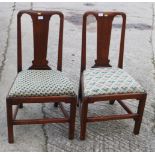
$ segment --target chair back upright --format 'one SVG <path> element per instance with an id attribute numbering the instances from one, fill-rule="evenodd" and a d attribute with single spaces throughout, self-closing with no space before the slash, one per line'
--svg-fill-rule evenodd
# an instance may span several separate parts
<path id="1" fill-rule="evenodd" d="M 19 11 L 17 17 L 17 70 L 18 72 L 22 71 L 22 46 L 21 27 L 21 18 L 23 14 L 27 14 L 31 17 L 33 25 L 33 34 L 34 52 L 34 59 L 32 62 L 32 66 L 28 68 L 31 69 L 43 70 L 52 69 L 48 66 L 47 55 L 48 40 L 49 26 L 49 22 L 51 18 L 51 16 L 56 15 L 58 15 L 60 18 L 59 37 L 58 50 L 58 54 L 57 69 L 61 71 L 62 69 L 62 54 L 63 36 L 63 29 L 64 17 L 63 13 L 62 13 L 58 11 L 47 11 L 21 10 L 23 11 Z"/>
<path id="2" fill-rule="evenodd" d="M 82 38 L 82 47 L 81 66 L 81 72 L 83 72 L 86 68 L 86 34 L 87 28 L 86 30 L 87 24 L 87 18 L 89 15 L 93 15 L 95 18 L 97 22 L 97 58 L 95 61 L 95 65 L 92 67 L 111 67 L 109 57 L 109 52 L 111 36 L 112 26 L 113 21 L 116 16 L 121 16 L 123 20 L 122 19 L 121 32 L 120 44 L 119 55 L 118 66 L 119 68 L 123 68 L 123 63 L 124 45 L 125 32 L 126 24 L 126 17 L 125 13 L 121 12 L 87 12 L 83 15 L 83 19 Z"/>

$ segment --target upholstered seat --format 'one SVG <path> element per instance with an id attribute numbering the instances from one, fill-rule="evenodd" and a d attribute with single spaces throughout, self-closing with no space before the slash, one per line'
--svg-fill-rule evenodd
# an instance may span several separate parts
<path id="1" fill-rule="evenodd" d="M 109 68 L 92 68 L 84 71 L 83 76 L 84 74 L 84 94 L 85 96 L 104 95 L 113 94 L 132 93 L 143 93 L 145 92 L 141 85 L 137 82 L 127 73 L 123 70 L 118 68 L 111 68 L 107 67 Z"/>
<path id="2" fill-rule="evenodd" d="M 73 84 L 70 82 L 68 78 L 64 76 L 62 72 L 58 71 L 50 70 L 26 70 L 21 72 L 20 72 L 17 77 L 9 93 L 9 97 L 15 97 L 39 96 L 58 96 L 62 95 L 73 96 L 77 95 L 75 93 Z"/>

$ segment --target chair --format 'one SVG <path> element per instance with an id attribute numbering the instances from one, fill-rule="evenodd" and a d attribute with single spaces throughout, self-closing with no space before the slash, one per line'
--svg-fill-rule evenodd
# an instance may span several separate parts
<path id="1" fill-rule="evenodd" d="M 6 99 L 7 114 L 8 132 L 8 143 L 14 143 L 13 129 L 13 125 L 39 124 L 54 123 L 69 123 L 69 139 L 73 139 L 74 137 L 75 119 L 76 111 L 77 97 L 75 93 L 73 85 L 67 77 L 65 77 L 61 71 L 62 69 L 62 56 L 63 34 L 63 29 L 64 17 L 62 13 L 57 11 L 39 11 L 25 10 L 19 12 L 17 16 L 17 40 L 18 38 L 17 45 L 17 68 L 18 74 L 10 90 Z M 55 102 L 55 108 L 59 104 L 64 116 L 63 118 L 55 118 L 33 119 L 25 119 L 21 120 L 16 118 L 17 113 L 19 108 L 23 108 L 23 103 L 31 104 L 32 103 L 46 103 L 48 102 Z M 34 59 L 32 62 L 32 66 L 27 70 L 22 70 L 22 49 L 21 26 L 21 18 L 23 14 L 27 14 L 31 16 L 33 25 L 34 47 Z M 58 15 L 60 18 L 60 23 L 58 47 L 58 53 L 57 70 L 52 70 L 48 65 L 48 61 L 46 60 L 49 25 L 50 18 L 54 15 Z M 66 111 L 61 102 L 70 103 L 70 114 Z M 13 114 L 13 105 L 17 108 Z"/>
<path id="2" fill-rule="evenodd" d="M 125 13 L 119 12 L 86 12 L 83 16 L 82 42 L 81 70 L 80 82 L 79 91 L 79 101 L 81 124 L 80 139 L 83 140 L 85 139 L 86 130 L 86 126 L 88 122 L 104 121 L 112 120 L 125 119 L 134 119 L 135 122 L 134 131 L 133 131 L 135 135 L 139 134 L 146 98 L 147 95 L 144 89 L 140 85 L 140 84 L 133 79 L 130 75 L 123 70 L 123 62 L 124 44 L 126 21 L 126 17 Z M 90 15 L 94 16 L 97 22 L 97 59 L 95 60 L 95 64 L 91 69 L 86 69 L 86 33 L 87 17 Z M 116 100 L 124 108 L 127 114 L 116 115 L 87 117 L 88 109 L 88 104 L 93 103 L 100 101 L 105 101 L 108 100 L 112 105 Z M 118 67 L 113 67 L 110 65 L 109 54 L 110 39 L 111 35 L 112 25 L 113 19 L 117 16 L 121 16 L 123 20 L 122 21 L 121 32 L 120 47 L 118 63 Z M 133 113 L 125 104 L 122 100 L 126 100 L 127 99 L 135 99 L 139 101 L 137 113 Z"/>

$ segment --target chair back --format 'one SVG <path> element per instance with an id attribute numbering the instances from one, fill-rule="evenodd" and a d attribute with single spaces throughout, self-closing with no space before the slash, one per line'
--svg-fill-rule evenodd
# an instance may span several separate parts
<path id="1" fill-rule="evenodd" d="M 109 57 L 109 50 L 111 37 L 112 25 L 113 21 L 116 16 L 121 16 L 123 20 L 122 23 L 121 32 L 120 47 L 119 54 L 118 67 L 121 68 L 123 67 L 123 62 L 124 44 L 125 33 L 126 23 L 126 17 L 125 13 L 121 12 L 87 12 L 83 15 L 83 19 L 82 38 L 82 47 L 81 66 L 81 72 L 86 69 L 86 34 L 87 18 L 89 15 L 93 15 L 95 18 L 97 22 L 97 58 L 95 61 L 95 65 L 92 67 L 111 67 Z"/>
<path id="2" fill-rule="evenodd" d="M 19 12 L 18 11 L 17 20 L 17 67 L 18 65 L 17 70 L 18 72 L 22 71 L 22 47 L 21 28 L 21 18 L 23 14 L 27 14 L 31 17 L 33 25 L 33 34 L 34 52 L 34 59 L 32 62 L 32 66 L 28 69 L 36 69 L 40 70 L 51 69 L 48 65 L 47 56 L 47 48 L 48 40 L 49 26 L 49 22 L 51 18 L 51 16 L 56 15 L 58 15 L 60 18 L 59 37 L 58 50 L 58 54 L 57 69 L 61 71 L 62 69 L 62 54 L 63 36 L 63 29 L 64 17 L 63 13 L 62 13 L 58 11 L 45 11 L 23 10 Z"/>

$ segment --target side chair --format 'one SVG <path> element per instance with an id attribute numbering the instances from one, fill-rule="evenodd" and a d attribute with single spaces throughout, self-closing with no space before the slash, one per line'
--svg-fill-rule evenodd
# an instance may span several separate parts
<path id="1" fill-rule="evenodd" d="M 72 83 L 62 72 L 62 58 L 63 36 L 63 30 L 64 16 L 62 12 L 56 11 L 47 11 L 27 10 L 23 10 L 18 13 L 17 18 L 17 69 L 18 73 L 12 86 L 7 96 L 6 101 L 7 114 L 8 134 L 8 142 L 13 144 L 14 140 L 13 131 L 13 126 L 16 125 L 40 124 L 53 123 L 69 123 L 69 139 L 74 139 L 75 118 L 76 112 L 77 96 L 75 92 L 74 87 Z M 54 102 L 56 108 L 58 104 L 65 117 L 59 118 L 52 118 L 30 119 L 15 119 L 19 108 L 22 108 L 24 103 L 28 104 L 35 103 L 35 104 L 40 103 L 47 103 L 50 102 Z M 33 25 L 33 31 L 34 53 L 34 59 L 31 66 L 26 70 L 22 70 L 22 47 L 21 24 L 21 18 L 23 14 L 27 14 L 31 17 Z M 57 69 L 53 70 L 48 64 L 47 58 L 47 46 L 48 42 L 49 22 L 52 16 L 57 15 L 60 17 L 59 35 L 58 46 L 58 52 Z M 64 109 L 62 102 L 70 104 L 70 114 Z M 15 112 L 13 112 L 13 106 L 16 105 Z"/>
<path id="2" fill-rule="evenodd" d="M 79 91 L 79 100 L 80 114 L 81 124 L 80 139 L 85 140 L 86 128 L 88 122 L 93 122 L 113 120 L 126 119 L 133 119 L 135 122 L 134 130 L 133 131 L 135 135 L 139 134 L 143 114 L 147 95 L 145 91 L 142 86 L 131 77 L 128 73 L 123 70 L 123 63 L 124 45 L 126 22 L 126 14 L 122 12 L 86 12 L 83 16 L 82 42 L 81 68 L 80 82 Z M 94 16 L 97 22 L 97 58 L 94 65 L 90 68 L 86 70 L 86 40 L 87 22 L 87 18 L 89 15 Z M 109 55 L 109 51 L 111 36 L 112 25 L 113 21 L 116 16 L 122 17 L 120 44 L 118 63 L 118 67 L 112 67 L 110 64 Z M 92 103 L 96 104 L 100 101 L 109 101 L 110 104 L 114 104 L 115 101 L 121 105 L 128 114 L 113 115 L 103 116 L 96 116 L 88 117 L 88 105 Z M 122 100 L 126 100 L 127 99 L 134 99 L 139 101 L 137 112 L 133 113 Z"/>

